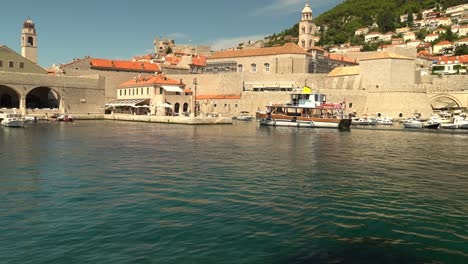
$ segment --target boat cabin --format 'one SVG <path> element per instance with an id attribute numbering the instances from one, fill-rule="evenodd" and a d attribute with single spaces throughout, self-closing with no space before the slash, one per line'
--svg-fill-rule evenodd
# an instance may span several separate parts
<path id="1" fill-rule="evenodd" d="M 342 104 L 326 103 L 326 95 L 322 94 L 315 94 L 293 93 L 291 96 L 291 101 L 285 104 L 273 104 L 267 107 L 267 114 L 292 116 L 295 117 L 320 118 L 343 118 L 343 108 Z"/>

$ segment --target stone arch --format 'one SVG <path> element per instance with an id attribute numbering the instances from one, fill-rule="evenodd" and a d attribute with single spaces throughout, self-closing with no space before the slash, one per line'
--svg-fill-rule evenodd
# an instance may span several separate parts
<path id="1" fill-rule="evenodd" d="M 440 94 L 442 95 L 437 95 L 429 99 L 431 105 L 433 109 L 442 109 L 453 108 L 457 108 L 462 106 L 461 102 L 456 98 L 450 95 L 444 94 Z"/>
<path id="2" fill-rule="evenodd" d="M 183 106 L 183 110 L 184 114 L 186 112 L 188 112 L 189 108 L 189 104 L 188 103 L 184 103 Z"/>
<path id="3" fill-rule="evenodd" d="M 0 85 L 0 109 L 3 108 L 14 108 L 19 109 L 20 107 L 20 102 L 21 94 L 15 89 L 11 87 L 4 85 Z"/>
<path id="4" fill-rule="evenodd" d="M 26 96 L 26 109 L 44 109 L 48 108 L 52 109 L 55 108 L 59 108 L 60 104 L 61 98 L 59 93 L 53 89 L 48 87 L 44 87 L 40 86 L 42 87 L 37 87 L 29 91 Z"/>
<path id="5" fill-rule="evenodd" d="M 180 111 L 180 105 L 177 101 L 177 103 L 175 103 L 174 107 L 174 111 L 177 115 Z"/>

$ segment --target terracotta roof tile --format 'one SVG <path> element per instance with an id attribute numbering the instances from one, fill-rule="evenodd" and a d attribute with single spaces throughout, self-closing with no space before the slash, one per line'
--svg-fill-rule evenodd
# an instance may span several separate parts
<path id="1" fill-rule="evenodd" d="M 145 62 L 138 62 L 118 60 L 99 59 L 91 58 L 90 60 L 90 64 L 92 68 L 101 68 L 106 69 L 125 70 L 134 71 L 153 72 L 161 72 L 160 67 L 156 64 Z"/>
<path id="2" fill-rule="evenodd" d="M 119 87 L 136 87 L 152 85 L 184 85 L 178 80 L 177 80 L 169 78 L 162 74 L 158 74 L 157 76 L 142 76 L 131 80 L 119 85 Z"/>
<path id="3" fill-rule="evenodd" d="M 357 61 L 351 58 L 341 55 L 333 54 L 329 54 L 329 58 L 333 60 L 342 61 L 353 63 L 357 63 Z"/>
<path id="4" fill-rule="evenodd" d="M 334 69 L 329 73 L 327 77 L 335 77 L 351 75 L 359 75 L 360 73 L 360 66 L 350 66 L 346 67 L 338 67 Z"/>
<path id="5" fill-rule="evenodd" d="M 219 59 L 226 58 L 241 57 L 264 56 L 272 55 L 287 54 L 302 54 L 307 55 L 308 53 L 303 49 L 297 45 L 292 43 L 288 43 L 283 46 L 274 47 L 266 48 L 251 49 L 239 50 L 233 50 L 223 51 L 217 52 L 207 59 Z"/>
<path id="6" fill-rule="evenodd" d="M 453 45 L 453 43 L 449 41 L 443 41 L 441 42 L 440 42 L 434 45 L 435 46 L 440 46 L 449 45 Z"/>
<path id="7" fill-rule="evenodd" d="M 192 63 L 190 64 L 197 66 L 206 67 L 206 57 L 202 56 L 198 56 L 200 57 L 193 57 L 192 59 Z"/>

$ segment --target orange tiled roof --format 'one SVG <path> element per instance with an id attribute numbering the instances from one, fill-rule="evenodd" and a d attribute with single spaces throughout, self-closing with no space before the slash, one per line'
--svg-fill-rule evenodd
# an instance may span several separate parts
<path id="1" fill-rule="evenodd" d="M 203 100 L 218 99 L 241 99 L 241 95 L 199 95 L 195 97 L 197 98 L 195 99 L 199 100 Z"/>
<path id="2" fill-rule="evenodd" d="M 465 38 L 455 41 L 457 43 L 464 42 L 468 42 L 468 38 Z"/>
<path id="3" fill-rule="evenodd" d="M 332 60 L 343 61 L 353 63 L 357 63 L 357 61 L 348 57 L 344 56 L 331 53 L 330 55 L 329 53 L 329 58 Z"/>
<path id="4" fill-rule="evenodd" d="M 165 62 L 171 65 L 176 65 L 181 61 L 181 57 L 171 56 L 166 56 L 165 58 Z"/>
<path id="5" fill-rule="evenodd" d="M 106 69 L 125 70 L 133 71 L 154 72 L 159 72 L 161 71 L 158 65 L 156 64 L 145 62 L 138 62 L 118 60 L 99 59 L 91 58 L 90 60 L 90 64 L 92 68 L 102 68 Z"/>
<path id="6" fill-rule="evenodd" d="M 440 42 L 434 45 L 436 46 L 451 45 L 453 45 L 453 43 L 449 41 L 444 41 Z"/>
<path id="7" fill-rule="evenodd" d="M 131 80 L 119 85 L 119 87 L 135 87 L 153 85 L 183 85 L 181 81 L 169 78 L 162 74 L 159 74 L 155 76 L 142 76 Z"/>
<path id="8" fill-rule="evenodd" d="M 446 57 L 448 56 L 437 57 L 436 60 L 438 60 L 438 64 L 441 64 L 441 62 L 446 62 L 444 63 L 458 61 L 461 63 L 468 63 L 468 55 L 463 55 L 461 56 L 456 56 Z"/>
<path id="9" fill-rule="evenodd" d="M 197 66 L 206 67 L 206 57 L 202 56 L 198 56 L 200 57 L 193 57 L 192 59 L 192 63 L 190 64 Z"/>
<path id="10" fill-rule="evenodd" d="M 297 45 L 293 43 L 288 43 L 283 46 L 264 48 L 249 49 L 241 50 L 235 50 L 221 51 L 217 52 L 207 59 L 219 59 L 226 58 L 241 57 L 264 56 L 272 55 L 289 54 L 300 54 L 309 55 L 306 51 Z"/>

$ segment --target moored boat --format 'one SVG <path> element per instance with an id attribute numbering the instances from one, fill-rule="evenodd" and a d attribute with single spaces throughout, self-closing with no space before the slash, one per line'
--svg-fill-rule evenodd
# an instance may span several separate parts
<path id="1" fill-rule="evenodd" d="M 292 93 L 291 96 L 291 101 L 283 104 L 272 104 L 267 107 L 266 113 L 257 112 L 257 118 L 261 125 L 270 126 L 300 127 L 315 128 L 330 128 L 349 129 L 351 125 L 351 119 L 344 118 L 344 112 L 341 104 L 330 103 L 326 103 L 326 96 L 322 94 Z"/>
<path id="2" fill-rule="evenodd" d="M 358 125 L 369 126 L 373 126 L 377 125 L 377 119 L 373 118 L 369 118 L 366 114 L 359 118 L 352 119 L 352 125 Z"/>
<path id="3" fill-rule="evenodd" d="M 393 125 L 393 119 L 388 117 L 384 117 L 382 118 L 377 118 L 377 124 L 380 125 Z"/>
<path id="4" fill-rule="evenodd" d="M 449 123 L 443 123 L 441 124 L 441 128 L 446 129 L 468 129 L 468 120 L 466 120 L 462 117 L 458 116 L 453 118 L 453 122 Z"/>
<path id="5" fill-rule="evenodd" d="M 65 115 L 61 115 L 55 119 L 59 122 L 72 122 L 74 121 L 71 115 L 67 115 L 63 114 Z"/>
<path id="6" fill-rule="evenodd" d="M 5 127 L 24 127 L 25 123 L 25 121 L 22 115 L 21 114 L 13 113 L 7 113 L 3 115 L 3 120 L 1 121 L 1 125 Z"/>
<path id="7" fill-rule="evenodd" d="M 245 111 L 241 111 L 239 115 L 236 118 L 236 120 L 247 121 L 249 121 L 253 119 L 254 117 L 249 113 L 251 112 Z"/>

